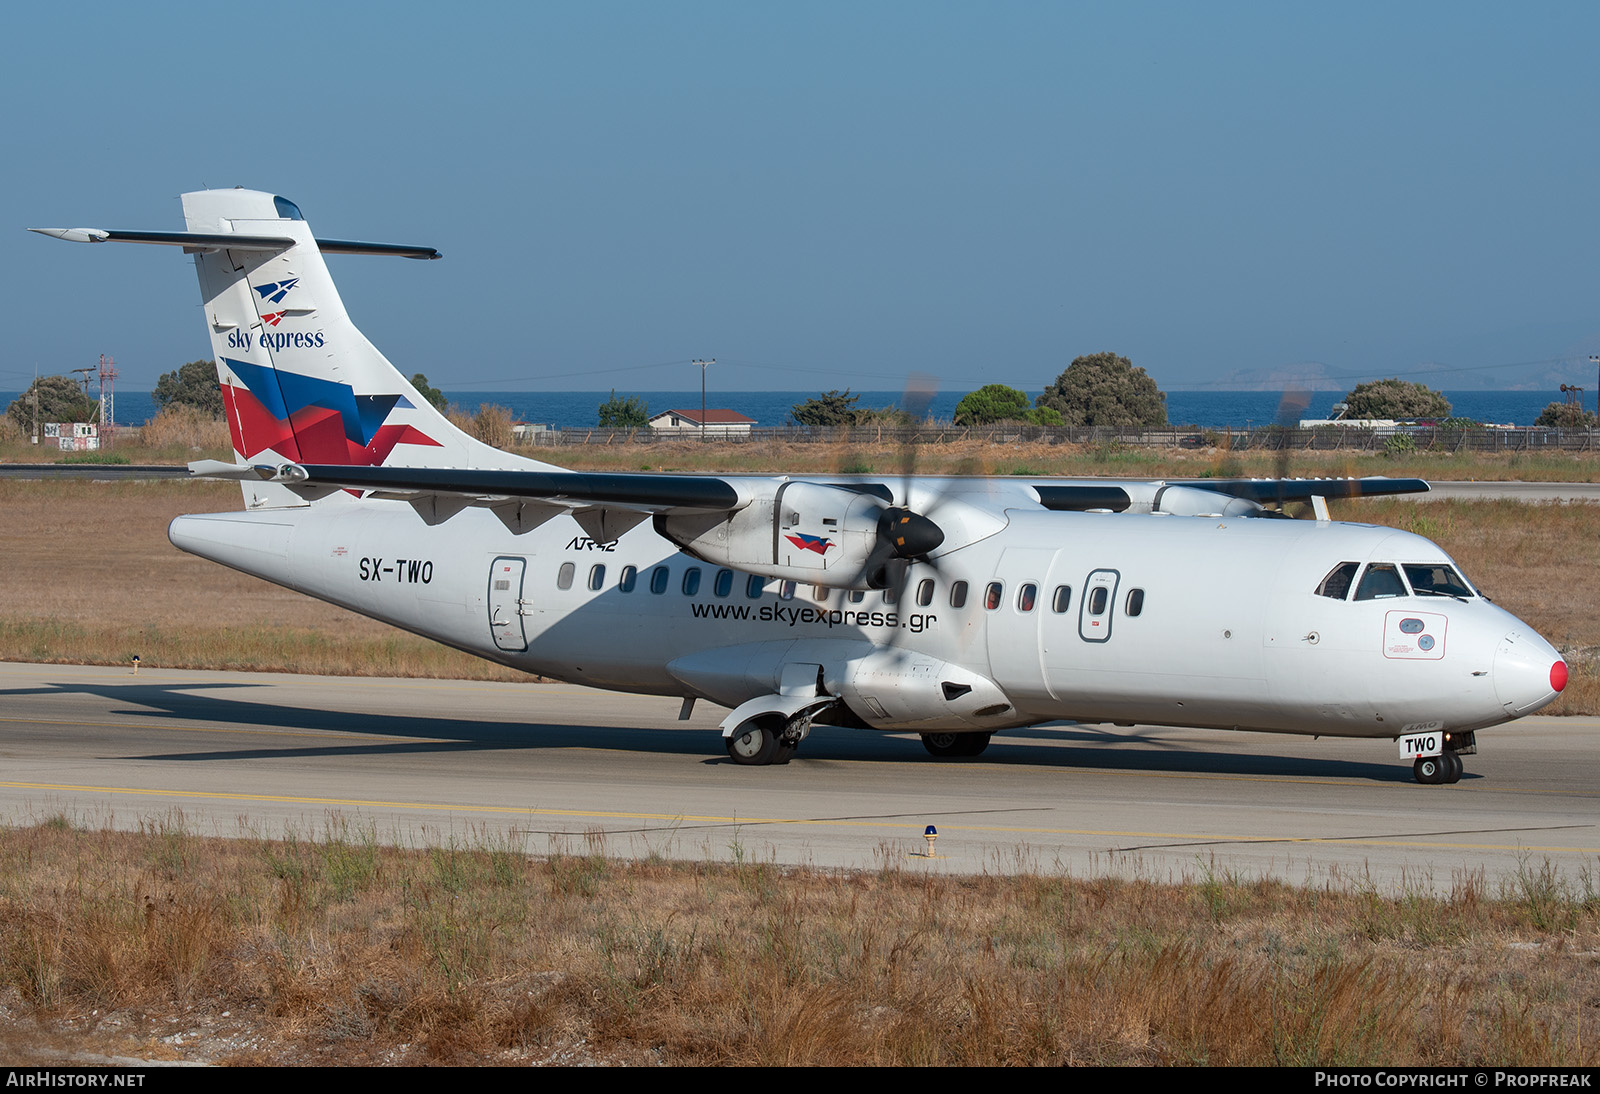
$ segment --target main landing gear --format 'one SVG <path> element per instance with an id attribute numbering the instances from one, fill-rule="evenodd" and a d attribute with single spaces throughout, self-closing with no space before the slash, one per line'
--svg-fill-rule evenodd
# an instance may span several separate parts
<path id="1" fill-rule="evenodd" d="M 993 734 L 985 732 L 967 732 L 965 733 L 943 733 L 921 734 L 921 740 L 926 750 L 935 757 L 942 759 L 973 757 L 980 755 L 987 747 Z"/>
<path id="2" fill-rule="evenodd" d="M 1418 757 L 1414 763 L 1414 776 L 1417 782 L 1429 785 L 1448 784 L 1458 782 L 1464 773 L 1464 764 L 1458 752 L 1448 749 L 1438 756 Z"/>
<path id="3" fill-rule="evenodd" d="M 753 766 L 788 763 L 795 753 L 799 744 L 809 732 L 811 720 L 808 714 L 799 714 L 785 721 L 780 716 L 756 718 L 746 722 L 724 740 L 729 757 L 739 764 Z"/>

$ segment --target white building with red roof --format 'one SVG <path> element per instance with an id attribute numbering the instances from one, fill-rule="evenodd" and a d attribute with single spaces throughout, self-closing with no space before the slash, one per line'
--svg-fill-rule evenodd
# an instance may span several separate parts
<path id="1" fill-rule="evenodd" d="M 698 409 L 675 409 L 662 412 L 651 417 L 649 421 L 650 427 L 658 432 L 688 435 L 727 436 L 747 436 L 756 420 L 729 409 L 719 408 L 707 408 L 702 421 L 702 411 Z"/>

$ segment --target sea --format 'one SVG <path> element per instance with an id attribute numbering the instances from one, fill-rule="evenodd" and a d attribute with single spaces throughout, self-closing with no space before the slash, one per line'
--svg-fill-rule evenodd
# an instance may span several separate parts
<path id="1" fill-rule="evenodd" d="M 610 391 L 542 392 L 510 391 L 445 391 L 447 399 L 467 412 L 476 412 L 483 403 L 507 407 L 516 420 L 565 429 L 595 427 L 599 405 L 611 396 Z M 1241 429 L 1272 424 L 1278 419 L 1281 396 L 1277 391 L 1168 391 L 1168 420 L 1175 426 Z M 1549 403 L 1563 401 L 1560 391 L 1445 391 L 1453 415 L 1489 424 L 1529 426 Z M 707 407 L 731 409 L 755 420 L 759 426 L 777 427 L 791 424 L 791 408 L 820 394 L 815 391 L 711 391 L 707 397 Z M 636 396 L 647 404 L 651 413 L 674 409 L 699 409 L 700 391 L 617 391 L 618 396 Z M 136 426 L 151 418 L 156 410 L 148 392 L 118 391 L 114 414 L 119 425 Z M 1293 420 L 1327 417 L 1340 392 L 1312 392 L 1307 408 L 1292 415 Z M 936 393 L 927 411 L 937 420 L 949 420 L 965 391 Z M 898 406 L 903 395 L 898 391 L 851 391 L 860 397 L 857 406 L 876 408 Z M 0 393 L 1 405 L 9 405 L 20 393 Z"/>

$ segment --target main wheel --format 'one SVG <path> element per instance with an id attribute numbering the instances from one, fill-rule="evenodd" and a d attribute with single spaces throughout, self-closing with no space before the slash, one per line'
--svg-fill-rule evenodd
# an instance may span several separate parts
<path id="1" fill-rule="evenodd" d="M 941 759 L 976 756 L 982 753 L 988 744 L 991 734 L 985 733 L 932 733 L 920 735 L 923 745 L 930 754 Z"/>
<path id="2" fill-rule="evenodd" d="M 1444 781 L 1451 784 L 1458 782 L 1464 773 L 1464 763 L 1458 752 L 1446 750 L 1442 757 L 1449 764 Z"/>
<path id="3" fill-rule="evenodd" d="M 1449 771 L 1448 762 L 1441 756 L 1427 756 L 1417 758 L 1414 763 L 1414 778 L 1420 783 L 1430 785 L 1437 785 L 1445 782 Z"/>
<path id="4" fill-rule="evenodd" d="M 748 724 L 724 739 L 728 754 L 736 763 L 752 766 L 768 765 L 778 760 L 782 747 L 776 734 L 758 725 Z"/>

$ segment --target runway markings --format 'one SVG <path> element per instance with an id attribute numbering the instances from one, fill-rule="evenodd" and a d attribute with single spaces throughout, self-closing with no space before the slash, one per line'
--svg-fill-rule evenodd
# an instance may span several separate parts
<path id="1" fill-rule="evenodd" d="M 483 805 L 203 791 L 175 791 L 166 789 L 0 781 L 0 788 L 67 793 L 103 794 L 188 800 L 230 801 L 370 809 L 396 809 L 465 814 L 659 822 L 680 826 L 773 826 L 881 828 L 895 822 L 889 818 L 852 817 L 844 818 L 746 817 Z M 1198 848 L 1213 844 L 1256 845 L 1308 845 L 1375 846 L 1438 850 L 1504 851 L 1517 853 L 1597 855 L 1600 848 L 1520 843 L 1485 843 L 1419 838 L 1417 834 L 1326 837 L 1244 836 L 1231 834 L 977 825 L 939 820 L 945 834 L 1071 836 L 1126 840 L 1164 840 Z M 1147 847 L 1108 847 L 1105 853 L 1137 853 Z M 937 819 L 948 815 L 931 809 L 926 816 Z"/>

